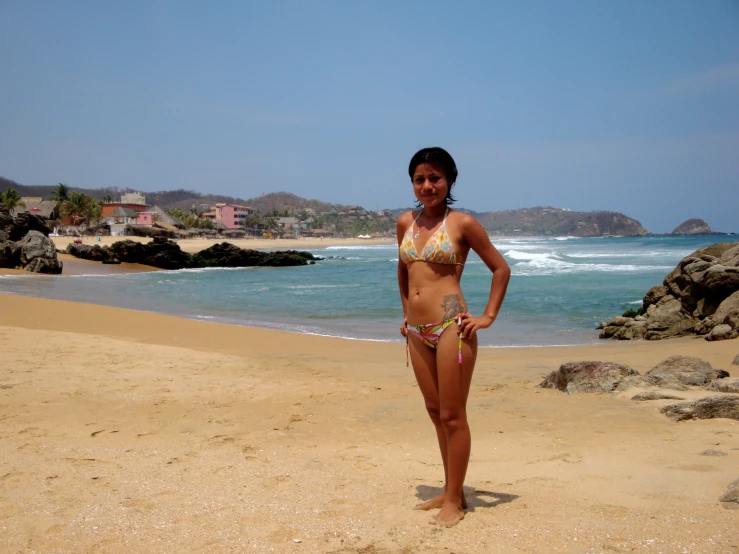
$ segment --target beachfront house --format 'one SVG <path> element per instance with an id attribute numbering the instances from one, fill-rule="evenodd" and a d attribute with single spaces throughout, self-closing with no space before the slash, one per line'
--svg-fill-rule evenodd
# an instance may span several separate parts
<path id="1" fill-rule="evenodd" d="M 22 204 L 14 209 L 15 216 L 22 213 L 30 213 L 36 215 L 49 222 L 56 218 L 55 210 L 57 205 L 57 201 L 45 200 L 41 197 L 21 197 L 20 201 Z"/>

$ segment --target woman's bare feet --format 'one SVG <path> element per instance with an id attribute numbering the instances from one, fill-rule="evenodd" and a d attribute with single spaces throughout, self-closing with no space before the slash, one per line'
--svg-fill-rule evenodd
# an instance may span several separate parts
<path id="1" fill-rule="evenodd" d="M 427 511 L 433 509 L 438 509 L 443 507 L 444 503 L 445 495 L 445 491 L 435 497 L 424 502 L 418 504 L 413 508 L 416 510 L 422 510 Z M 466 499 L 464 495 L 462 495 L 462 508 L 463 510 L 467 509 L 467 503 Z"/>
<path id="2" fill-rule="evenodd" d="M 463 509 L 450 503 L 445 503 L 442 507 L 441 511 L 433 518 L 428 522 L 431 524 L 446 528 L 452 527 L 458 524 L 465 516 Z"/>

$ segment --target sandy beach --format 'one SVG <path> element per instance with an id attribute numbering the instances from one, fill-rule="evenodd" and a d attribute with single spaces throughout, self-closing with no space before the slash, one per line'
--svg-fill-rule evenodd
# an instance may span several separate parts
<path id="1" fill-rule="evenodd" d="M 603 344 L 571 347 L 482 349 L 468 406 L 474 445 L 465 489 L 470 505 L 466 518 L 455 529 L 439 530 L 427 523 L 430 513 L 412 510 L 415 503 L 440 491 L 442 470 L 433 432 L 401 345 L 301 335 L 188 320 L 144 312 L 0 294 L 0 431 L 3 447 L 0 470 L 0 552 L 312 552 L 357 553 L 590 552 L 739 552 L 739 510 L 726 510 L 716 500 L 739 475 L 739 423 L 723 419 L 675 423 L 657 411 L 666 401 L 632 402 L 636 389 L 615 395 L 595 394 L 569 395 L 536 387 L 543 376 L 569 360 L 595 359 L 622 362 L 643 373 L 664 358 L 677 353 L 698 356 L 736 376 L 739 369 L 730 362 L 739 351 L 739 340 L 710 343 L 699 339 Z M 702 456 L 706 449 L 722 450 L 726 457 Z M 706 393 L 678 393 L 688 400 Z"/>
<path id="2" fill-rule="evenodd" d="M 318 249 L 333 246 L 358 246 L 395 244 L 395 238 L 366 239 L 350 238 L 339 239 L 335 238 L 327 238 L 322 240 L 318 238 L 284 239 L 267 239 L 245 238 L 239 239 L 233 238 L 220 237 L 211 239 L 198 238 L 192 239 L 177 239 L 177 243 L 184 252 L 195 253 L 205 249 L 217 243 L 227 242 L 246 249 L 256 249 L 283 250 L 292 249 L 297 250 Z M 105 246 L 123 240 L 130 240 L 146 243 L 151 241 L 151 237 L 125 237 L 103 236 L 98 242 L 95 237 L 82 237 L 84 244 Z M 69 236 L 58 237 L 51 237 L 59 250 L 64 250 L 68 244 L 78 238 Z"/>

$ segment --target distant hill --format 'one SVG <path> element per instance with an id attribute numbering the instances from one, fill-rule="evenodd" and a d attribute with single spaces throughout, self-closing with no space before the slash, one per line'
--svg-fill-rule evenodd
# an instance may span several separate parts
<path id="1" fill-rule="evenodd" d="M 530 208 L 492 212 L 477 212 L 461 209 L 476 217 L 490 234 L 531 236 L 535 235 L 552 236 L 571 236 L 584 237 L 609 235 L 622 236 L 639 236 L 649 234 L 640 222 L 621 213 L 601 211 L 593 212 L 576 212 L 550 207 Z M 263 214 L 275 209 L 280 212 L 289 212 L 312 209 L 318 212 L 344 211 L 351 206 L 303 198 L 291 193 L 283 192 L 271 193 L 248 199 L 218 195 L 204 194 L 193 191 L 180 189 L 171 191 L 145 192 L 146 202 L 151 205 L 155 204 L 163 208 L 179 208 L 187 211 L 193 206 L 223 202 L 251 206 Z M 11 180 L 0 177 L 0 191 L 12 186 L 23 196 L 38 196 L 49 198 L 55 186 L 49 185 L 37 186 L 21 185 Z M 108 188 L 86 189 L 70 187 L 71 191 L 80 190 L 100 201 L 107 195 L 118 199 L 122 193 L 135 191 L 131 189 Z M 397 216 L 406 209 L 391 210 L 391 216 Z"/>
<path id="2" fill-rule="evenodd" d="M 680 235 L 712 234 L 712 231 L 710 227 L 704 220 L 695 218 L 685 221 L 674 229 L 671 234 Z"/>
<path id="3" fill-rule="evenodd" d="M 489 233 L 504 235 L 540 235 L 585 237 L 611 235 L 616 236 L 640 236 L 650 234 L 639 221 L 617 212 L 598 211 L 594 212 L 577 212 L 549 207 L 536 207 L 531 208 L 493 212 L 479 213 L 476 216 Z"/>

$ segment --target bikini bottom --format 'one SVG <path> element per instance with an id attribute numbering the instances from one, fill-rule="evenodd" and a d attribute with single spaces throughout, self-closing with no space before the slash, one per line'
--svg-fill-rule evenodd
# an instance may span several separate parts
<path id="1" fill-rule="evenodd" d="M 423 325 L 415 325 L 407 324 L 406 327 L 408 332 L 413 334 L 423 341 L 425 345 L 435 350 L 442 334 L 451 324 L 456 322 L 459 326 L 460 321 L 456 318 L 450 318 L 440 322 Z M 458 363 L 462 365 L 462 332 L 458 333 Z M 408 336 L 406 333 L 406 367 L 409 367 Z"/>

